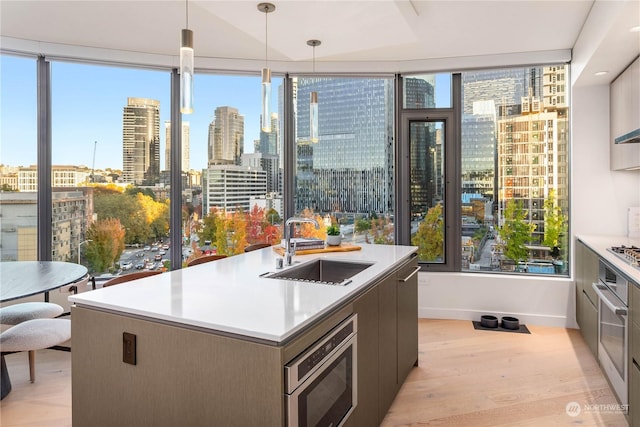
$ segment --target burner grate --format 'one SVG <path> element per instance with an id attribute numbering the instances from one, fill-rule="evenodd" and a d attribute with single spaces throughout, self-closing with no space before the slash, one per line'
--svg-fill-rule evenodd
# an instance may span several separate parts
<path id="1" fill-rule="evenodd" d="M 628 247 L 623 245 L 619 246 L 610 247 L 610 251 L 616 254 L 621 258 L 625 260 L 630 264 L 639 268 L 640 264 L 640 248 L 636 246 L 632 246 Z"/>

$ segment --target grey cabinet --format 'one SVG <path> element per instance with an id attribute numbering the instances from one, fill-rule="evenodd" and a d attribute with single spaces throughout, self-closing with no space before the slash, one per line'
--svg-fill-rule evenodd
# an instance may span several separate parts
<path id="1" fill-rule="evenodd" d="M 379 292 L 379 340 L 380 344 L 379 351 L 379 408 L 380 420 L 384 417 L 388 409 L 391 405 L 398 389 L 398 381 L 397 372 L 398 368 L 397 349 L 397 298 L 396 275 L 392 274 L 381 281 L 378 286 Z"/>
<path id="2" fill-rule="evenodd" d="M 579 240 L 576 240 L 576 320 L 581 330 L 582 334 L 592 353 L 597 357 L 598 337 L 598 300 L 591 284 L 598 282 L 598 256 Z"/>
<path id="3" fill-rule="evenodd" d="M 417 366 L 418 354 L 418 307 L 417 303 L 418 299 L 418 268 L 417 257 L 400 269 L 397 275 L 397 342 L 398 350 L 397 354 L 398 362 L 398 388 L 403 383 L 413 367 Z"/>
<path id="4" fill-rule="evenodd" d="M 379 425 L 383 420 L 399 389 L 412 367 L 416 366 L 418 351 L 417 295 L 417 274 L 411 274 L 417 272 L 417 259 L 414 258 L 384 278 L 353 302 L 353 311 L 358 314 L 358 405 L 345 426 L 349 427 L 354 426 L 367 427 Z"/>
<path id="5" fill-rule="evenodd" d="M 635 285 L 630 282 L 629 291 L 629 316 L 628 320 L 629 330 L 629 347 L 628 362 L 629 384 L 629 422 L 632 427 L 640 426 L 640 289 Z"/>
<path id="6" fill-rule="evenodd" d="M 353 302 L 353 311 L 358 314 L 358 352 L 357 356 L 358 372 L 358 404 L 355 410 L 347 422 L 345 427 L 350 426 L 376 426 L 380 424 L 378 395 L 379 375 L 379 359 L 378 355 L 379 343 L 378 288 L 377 285 Z"/>

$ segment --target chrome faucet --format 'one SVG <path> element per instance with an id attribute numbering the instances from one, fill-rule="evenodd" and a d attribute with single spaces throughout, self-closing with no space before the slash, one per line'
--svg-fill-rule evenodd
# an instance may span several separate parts
<path id="1" fill-rule="evenodd" d="M 292 217 L 287 219 L 285 223 L 285 245 L 284 264 L 288 266 L 292 265 L 293 257 L 296 251 L 295 242 L 293 248 L 291 248 L 290 239 L 291 241 L 291 229 L 294 223 L 310 223 L 314 224 L 315 228 L 319 230 L 320 226 L 319 224 L 315 219 L 311 218 L 297 217 Z"/>

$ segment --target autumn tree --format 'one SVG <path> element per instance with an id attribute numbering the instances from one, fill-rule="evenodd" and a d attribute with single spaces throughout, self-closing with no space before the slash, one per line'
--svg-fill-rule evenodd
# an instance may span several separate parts
<path id="1" fill-rule="evenodd" d="M 247 216 L 241 208 L 237 208 L 235 212 L 231 215 L 231 219 L 229 223 L 230 229 L 230 246 L 227 255 L 233 255 L 243 253 L 246 246 L 248 246 L 247 239 Z"/>
<path id="2" fill-rule="evenodd" d="M 373 239 L 373 244 L 394 244 L 394 234 L 393 236 L 394 229 L 392 224 L 390 218 L 386 217 L 377 217 L 371 220 L 371 226 L 369 232 Z M 365 240 L 368 241 L 368 235 Z"/>
<path id="3" fill-rule="evenodd" d="M 444 222 L 442 214 L 442 205 L 436 205 L 428 210 L 423 220 L 419 224 L 417 232 L 412 238 L 412 244 L 418 247 L 418 255 L 421 260 L 430 261 L 434 261 L 439 259 L 443 259 L 444 253 Z"/>
<path id="4" fill-rule="evenodd" d="M 316 220 L 321 227 L 317 230 L 312 223 L 299 223 L 299 236 L 307 238 L 316 238 L 324 240 L 326 236 L 326 232 L 324 227 L 322 226 L 323 222 L 322 217 L 318 214 L 314 214 L 313 210 L 306 208 L 300 213 L 300 217 L 307 218 L 311 218 Z M 294 229 L 294 231 L 293 238 L 296 234 Z"/>
<path id="5" fill-rule="evenodd" d="M 526 221 L 527 212 L 523 208 L 522 201 L 512 199 L 507 202 L 504 214 L 504 222 L 502 226 L 498 228 L 498 233 L 504 244 L 504 255 L 517 263 L 527 259 L 529 252 L 525 245 L 531 241 L 533 232 L 537 226 Z"/>
<path id="6" fill-rule="evenodd" d="M 246 239 L 249 244 L 260 243 L 265 241 L 264 230 L 268 224 L 265 217 L 265 210 L 256 204 L 251 209 L 247 215 L 246 224 Z"/>
<path id="7" fill-rule="evenodd" d="M 124 249 L 124 242 L 125 232 L 119 220 L 115 218 L 107 218 L 109 219 L 98 220 L 91 224 L 86 234 L 87 239 L 90 240 L 86 249 L 86 257 L 93 271 L 101 272 L 106 271 L 113 266 L 117 259 L 118 260 Z"/>

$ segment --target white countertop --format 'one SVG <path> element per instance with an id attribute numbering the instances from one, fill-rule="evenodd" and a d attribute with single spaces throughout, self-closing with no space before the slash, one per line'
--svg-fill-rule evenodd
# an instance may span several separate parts
<path id="1" fill-rule="evenodd" d="M 408 259 L 418 248 L 409 246 L 377 245 L 362 244 L 363 250 L 294 256 L 295 265 L 318 258 L 374 262 L 372 266 L 354 276 L 351 283 L 345 286 L 333 286 L 322 284 L 300 283 L 291 281 L 259 277 L 262 273 L 280 271 L 275 269 L 277 255 L 271 247 L 133 281 L 72 296 L 68 299 L 79 306 L 85 306 L 181 324 L 281 343 L 375 281 L 401 261 Z"/>
<path id="2" fill-rule="evenodd" d="M 607 250 L 608 247 L 625 245 L 626 246 L 635 246 L 640 247 L 640 238 L 629 238 L 625 236 L 586 235 L 578 235 L 577 238 L 585 244 L 592 250 L 623 274 L 640 286 L 640 269 L 631 265 Z"/>

